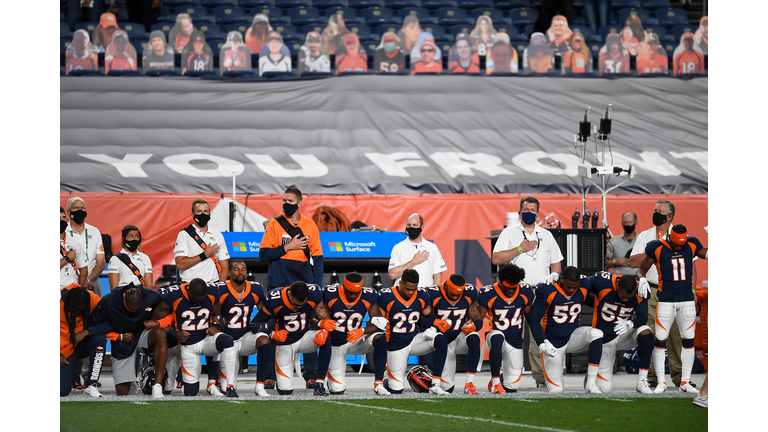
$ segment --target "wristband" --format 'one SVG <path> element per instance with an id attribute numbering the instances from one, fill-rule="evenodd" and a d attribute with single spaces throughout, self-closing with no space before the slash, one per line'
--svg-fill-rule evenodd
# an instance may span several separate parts
<path id="1" fill-rule="evenodd" d="M 120 341 L 123 341 L 123 336 L 124 335 L 120 334 Z"/>
<path id="2" fill-rule="evenodd" d="M 71 263 L 71 259 L 67 256 L 64 256 L 64 258 L 67 263 Z"/>
<path id="3" fill-rule="evenodd" d="M 522 246 L 518 246 L 517 248 L 520 254 L 523 254 L 524 253 L 521 247 Z"/>
<path id="4" fill-rule="evenodd" d="M 201 262 L 205 260 L 206 258 L 207 260 L 207 257 L 204 252 L 200 252 L 202 253 L 197 256 L 201 259 Z"/>
<path id="5" fill-rule="evenodd" d="M 613 264 L 615 267 L 616 263 L 616 261 L 614 258 L 613 260 Z"/>

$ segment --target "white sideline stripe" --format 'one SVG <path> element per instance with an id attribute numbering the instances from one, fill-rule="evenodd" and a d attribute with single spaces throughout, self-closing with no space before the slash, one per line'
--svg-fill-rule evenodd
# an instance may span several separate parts
<path id="1" fill-rule="evenodd" d="M 441 402 L 440 400 L 426 399 L 421 399 L 422 402 L 426 402 L 437 403 Z"/>
<path id="2" fill-rule="evenodd" d="M 147 402 L 132 402 L 133 404 L 142 405 L 149 405 L 149 403 Z"/>
<path id="3" fill-rule="evenodd" d="M 230 403 L 240 404 L 244 404 L 245 402 L 233 400 L 227 401 Z"/>
<path id="4" fill-rule="evenodd" d="M 537 400 L 525 399 L 515 399 L 515 400 L 524 402 L 537 403 L 539 402 Z"/>
<path id="5" fill-rule="evenodd" d="M 325 401 L 331 403 L 369 409 L 376 409 L 403 413 L 425 415 L 475 421 L 481 421 L 498 424 L 512 426 L 557 432 L 575 432 L 575 431 L 528 425 L 484 418 L 468 417 L 455 415 L 416 411 L 403 410 L 399 409 L 367 405 L 358 404 L 336 401 Z"/>
<path id="6" fill-rule="evenodd" d="M 605 400 L 608 400 L 622 402 L 632 402 L 634 401 L 626 399 L 610 398 L 605 398 Z"/>

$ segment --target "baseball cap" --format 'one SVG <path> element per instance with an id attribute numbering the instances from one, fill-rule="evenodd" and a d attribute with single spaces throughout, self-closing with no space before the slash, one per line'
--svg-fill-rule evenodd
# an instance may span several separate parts
<path id="1" fill-rule="evenodd" d="M 681 42 L 687 39 L 694 40 L 694 37 L 692 33 L 685 33 L 682 35 Z"/>
<path id="2" fill-rule="evenodd" d="M 420 48 L 421 50 L 426 44 L 426 46 L 430 46 L 436 50 L 434 51 L 437 51 L 437 47 L 435 43 L 434 39 L 430 38 L 425 38 L 422 42 Z"/>
<path id="3" fill-rule="evenodd" d="M 107 12 L 107 13 L 102 14 L 100 18 L 99 25 L 103 28 L 111 27 L 115 27 L 118 28 L 118 27 L 115 15 L 111 13 Z"/>
<path id="4" fill-rule="evenodd" d="M 528 46 L 527 51 L 529 56 L 541 52 L 552 56 L 552 50 L 548 45 L 542 33 L 540 38 L 537 36 L 531 36 L 531 42 Z"/>
<path id="5" fill-rule="evenodd" d="M 321 35 L 317 32 L 313 31 L 311 31 L 307 33 L 306 37 L 306 41 L 314 40 L 318 41 L 322 41 Z"/>
<path id="6" fill-rule="evenodd" d="M 345 34 L 343 39 L 345 44 L 349 41 L 355 41 L 359 42 L 359 39 L 357 34 L 353 32 L 352 32 Z"/>
<path id="7" fill-rule="evenodd" d="M 120 32 L 121 33 L 116 33 L 113 38 L 113 41 L 118 41 L 118 40 L 127 42 L 128 41 L 128 37 L 126 33 Z"/>
<path id="8" fill-rule="evenodd" d="M 264 14 L 259 13 L 261 14 L 256 14 L 253 18 L 253 19 L 252 23 L 261 22 L 263 22 L 269 24 L 269 18 Z"/>
<path id="9" fill-rule="evenodd" d="M 284 42 L 280 33 L 275 31 L 272 31 L 267 34 L 267 39 L 266 37 L 267 42 L 273 39 L 279 40 L 280 42 Z"/>
<path id="10" fill-rule="evenodd" d="M 199 35 L 195 37 L 192 42 L 194 43 L 195 42 L 199 41 L 205 44 L 205 41 L 203 37 Z"/>
<path id="11" fill-rule="evenodd" d="M 658 37 L 658 35 L 654 33 L 650 33 L 649 36 L 648 43 L 650 44 L 654 43 L 658 45 L 660 45 L 659 35 Z"/>

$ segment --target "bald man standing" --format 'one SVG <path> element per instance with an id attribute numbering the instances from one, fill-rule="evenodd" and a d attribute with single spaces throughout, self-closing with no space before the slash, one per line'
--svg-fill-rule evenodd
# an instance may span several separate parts
<path id="1" fill-rule="evenodd" d="M 448 269 L 437 246 L 433 243 L 423 238 L 422 233 L 424 218 L 419 213 L 413 213 L 406 219 L 406 232 L 409 237 L 397 244 L 393 248 L 388 268 L 389 277 L 395 281 L 393 285 L 397 285 L 405 269 L 415 269 L 419 274 L 419 280 L 418 287 L 426 287 L 434 285 L 439 285 L 442 281 L 442 272 Z"/>

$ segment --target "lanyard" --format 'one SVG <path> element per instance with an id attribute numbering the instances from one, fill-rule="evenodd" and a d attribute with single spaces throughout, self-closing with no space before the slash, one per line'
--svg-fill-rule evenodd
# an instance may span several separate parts
<path id="1" fill-rule="evenodd" d="M 90 262 L 88 252 L 88 240 L 87 227 L 84 232 L 85 238 L 85 248 L 86 262 Z M 71 237 L 74 237 L 74 230 L 71 230 L 70 233 Z"/>

